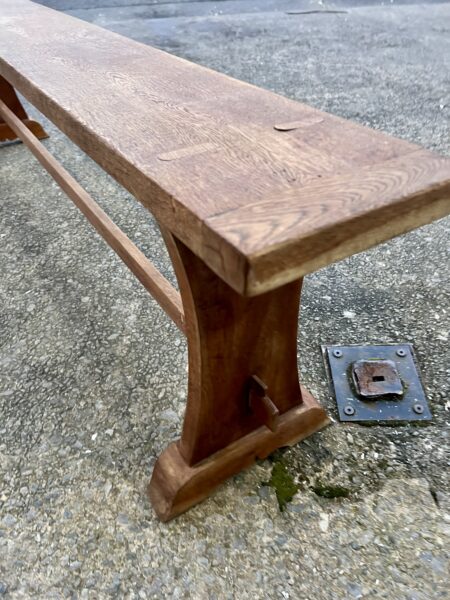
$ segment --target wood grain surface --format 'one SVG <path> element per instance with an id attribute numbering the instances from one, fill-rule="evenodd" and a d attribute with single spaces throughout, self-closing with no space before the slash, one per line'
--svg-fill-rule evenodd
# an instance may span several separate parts
<path id="1" fill-rule="evenodd" d="M 251 295 L 262 292 L 318 269 L 336 260 L 360 251 L 385 240 L 387 236 L 402 233 L 447 214 L 449 210 L 450 184 L 448 177 L 448 160 L 421 150 L 369 167 L 314 181 L 301 190 L 226 212 L 205 221 L 211 228 L 207 247 L 222 259 L 222 269 L 233 270 L 235 257 L 234 248 L 238 247 L 247 257 L 249 268 L 247 293 Z"/>
<path id="2" fill-rule="evenodd" d="M 198 255 L 217 274 L 241 294 L 260 294 L 327 263 L 368 247 L 450 212 L 450 163 L 412 145 L 257 88 L 26 0 L 0 0 L 0 74 L 5 78 L 155 215 L 158 221 Z"/>

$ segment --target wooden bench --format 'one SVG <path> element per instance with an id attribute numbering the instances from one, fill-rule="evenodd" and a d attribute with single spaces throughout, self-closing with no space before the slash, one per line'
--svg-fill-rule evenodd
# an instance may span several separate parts
<path id="1" fill-rule="evenodd" d="M 308 107 L 25 0 L 0 0 L 0 140 L 21 139 L 187 336 L 189 355 L 189 386 L 185 419 L 180 441 L 169 446 L 156 463 L 148 491 L 159 518 L 168 520 L 208 495 L 221 481 L 281 446 L 294 443 L 328 424 L 327 414 L 297 380 L 297 324 L 302 277 L 316 269 L 448 214 L 450 206 L 450 161 L 418 147 Z M 38 124 L 29 120 L 13 89 L 18 90 L 85 152 L 137 198 L 154 215 L 161 228 L 179 281 L 180 295 L 37 140 L 46 134 Z"/>

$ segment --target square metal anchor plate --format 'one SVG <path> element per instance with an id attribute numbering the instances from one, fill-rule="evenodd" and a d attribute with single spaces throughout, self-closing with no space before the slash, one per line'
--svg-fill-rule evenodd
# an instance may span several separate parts
<path id="1" fill-rule="evenodd" d="M 414 358 L 413 348 L 411 344 L 391 344 L 387 345 L 376 345 L 322 346 L 325 361 L 330 373 L 339 412 L 339 421 L 424 421 L 431 420 L 432 416 L 420 381 Z"/>

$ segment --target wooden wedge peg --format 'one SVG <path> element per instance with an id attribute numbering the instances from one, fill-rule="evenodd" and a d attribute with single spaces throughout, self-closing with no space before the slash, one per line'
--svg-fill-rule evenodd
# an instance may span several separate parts
<path id="1" fill-rule="evenodd" d="M 266 425 L 272 432 L 276 432 L 278 426 L 279 416 L 279 410 L 267 394 L 268 387 L 258 376 L 254 375 L 250 379 L 249 402 L 250 409 L 255 415 L 258 420 L 262 425 Z"/>

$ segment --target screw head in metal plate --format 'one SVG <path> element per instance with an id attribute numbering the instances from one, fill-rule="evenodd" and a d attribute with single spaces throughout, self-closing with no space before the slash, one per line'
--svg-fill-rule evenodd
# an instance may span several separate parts
<path id="1" fill-rule="evenodd" d="M 417 414 L 423 414 L 424 410 L 423 404 L 417 403 L 413 405 L 413 411 Z"/>
<path id="2" fill-rule="evenodd" d="M 344 355 L 343 354 L 342 350 L 336 349 L 334 350 L 333 351 L 333 356 L 337 358 L 340 358 Z"/>
<path id="3" fill-rule="evenodd" d="M 355 414 L 355 410 L 352 406 L 348 405 L 344 407 L 344 412 L 347 416 L 351 416 Z"/>
<path id="4" fill-rule="evenodd" d="M 406 354 L 406 350 L 402 349 L 398 349 L 396 352 L 396 354 L 400 357 L 405 357 L 407 353 Z"/>

